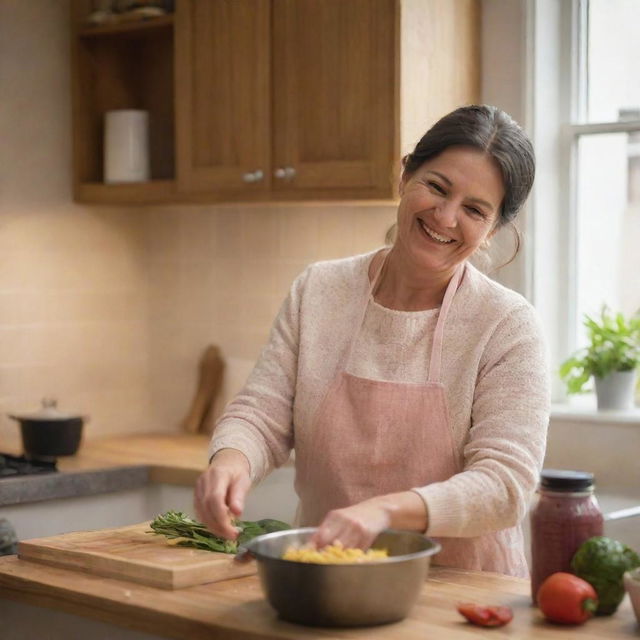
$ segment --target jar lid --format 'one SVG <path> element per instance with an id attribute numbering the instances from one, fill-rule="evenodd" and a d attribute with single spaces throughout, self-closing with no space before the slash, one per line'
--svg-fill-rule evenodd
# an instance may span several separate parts
<path id="1" fill-rule="evenodd" d="M 586 490 L 592 488 L 594 483 L 594 474 L 586 471 L 547 469 L 543 469 L 541 473 L 541 487 L 558 491 L 575 491 Z"/>

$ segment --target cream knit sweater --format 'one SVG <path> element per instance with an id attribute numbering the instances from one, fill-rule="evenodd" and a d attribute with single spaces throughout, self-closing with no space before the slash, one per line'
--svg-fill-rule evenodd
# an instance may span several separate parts
<path id="1" fill-rule="evenodd" d="M 548 365 L 538 319 L 531 305 L 520 295 L 503 287 L 469 265 L 453 302 L 445 326 L 442 359 L 442 381 L 445 387 L 453 439 L 463 471 L 446 481 L 415 488 L 427 504 L 429 518 L 428 535 L 459 537 L 478 536 L 516 525 L 523 518 L 536 485 L 545 450 L 549 411 Z M 375 251 L 361 256 L 312 264 L 296 279 L 272 327 L 270 338 L 244 388 L 228 406 L 218 422 L 209 449 L 210 456 L 222 448 L 239 448 L 249 459 L 254 484 L 286 461 L 293 445 L 293 424 L 297 434 L 308 433 L 317 409 L 334 375 L 338 360 L 357 328 L 358 302 L 369 285 L 368 268 Z M 403 382 L 425 382 L 438 310 L 407 312 L 387 309 L 369 299 L 365 320 L 346 371 L 362 377 Z"/>

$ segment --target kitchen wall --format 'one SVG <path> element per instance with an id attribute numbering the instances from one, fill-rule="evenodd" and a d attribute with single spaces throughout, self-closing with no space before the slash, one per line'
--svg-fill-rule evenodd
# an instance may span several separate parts
<path id="1" fill-rule="evenodd" d="M 528 38 L 526 26 L 527 0 L 482 0 L 481 49 L 482 63 L 481 78 L 482 102 L 499 106 L 506 111 L 527 131 L 531 131 L 532 119 L 527 100 L 528 90 Z M 530 298 L 531 288 L 528 278 L 528 264 L 531 259 L 528 212 L 529 207 L 525 206 L 516 221 L 522 240 L 521 248 L 516 258 L 495 275 L 499 281 Z M 496 263 L 502 265 L 510 256 L 514 245 L 512 233 L 496 236 L 494 243 L 494 253 L 507 258 Z"/>
<path id="2" fill-rule="evenodd" d="M 294 278 L 311 261 L 346 256 L 370 250 L 383 244 L 386 230 L 393 222 L 395 211 L 390 205 L 294 205 L 191 207 L 161 208 L 149 210 L 146 215 L 149 244 L 150 328 L 150 369 L 154 414 L 159 423 L 178 424 L 194 391 L 197 361 L 207 344 L 220 344 L 227 363 L 225 386 L 216 410 L 242 385 L 267 337 L 273 319 Z"/>
<path id="3" fill-rule="evenodd" d="M 90 414 L 86 435 L 90 438 L 116 433 L 176 430 L 195 390 L 197 361 L 208 343 L 220 344 L 229 366 L 225 398 L 242 383 L 268 333 L 271 321 L 294 276 L 311 261 L 363 252 L 380 245 L 395 213 L 391 206 L 319 205 L 115 208 L 74 205 L 71 199 L 71 147 L 68 0 L 0 0 L 0 304 L 0 451 L 19 445 L 16 425 L 5 416 L 8 411 L 36 408 L 42 396 L 57 396 L 61 408 Z"/>
<path id="4" fill-rule="evenodd" d="M 90 414 L 88 435 L 149 429 L 150 408 L 148 314 L 148 262 L 146 258 L 146 218 L 141 211 L 72 205 L 70 163 L 69 11 L 67 0 L 0 0 L 0 300 L 0 452 L 17 442 L 17 427 L 5 415 L 7 411 L 36 408 L 43 396 L 56 396 L 62 408 Z"/>

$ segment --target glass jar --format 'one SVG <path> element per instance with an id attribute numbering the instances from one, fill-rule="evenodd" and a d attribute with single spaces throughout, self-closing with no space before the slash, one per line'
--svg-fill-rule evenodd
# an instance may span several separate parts
<path id="1" fill-rule="evenodd" d="M 532 507 L 530 516 L 531 528 L 531 581 L 532 599 L 535 605 L 537 592 L 541 583 L 550 575 L 558 571 L 571 572 L 571 559 L 581 544 L 589 538 L 603 534 L 603 517 L 594 493 L 594 478 L 592 472 L 544 469 L 542 473 L 536 501 Z"/>

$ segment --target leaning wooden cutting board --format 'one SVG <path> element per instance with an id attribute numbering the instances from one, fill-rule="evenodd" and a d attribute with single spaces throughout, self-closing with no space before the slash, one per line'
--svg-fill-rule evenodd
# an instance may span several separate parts
<path id="1" fill-rule="evenodd" d="M 236 562 L 233 555 L 177 546 L 162 536 L 149 534 L 149 522 L 121 528 L 74 532 L 52 537 L 22 541 L 18 544 L 18 556 L 22 559 L 114 578 L 126 580 L 166 589 L 175 589 L 249 575 L 256 573 L 255 562 Z"/>

